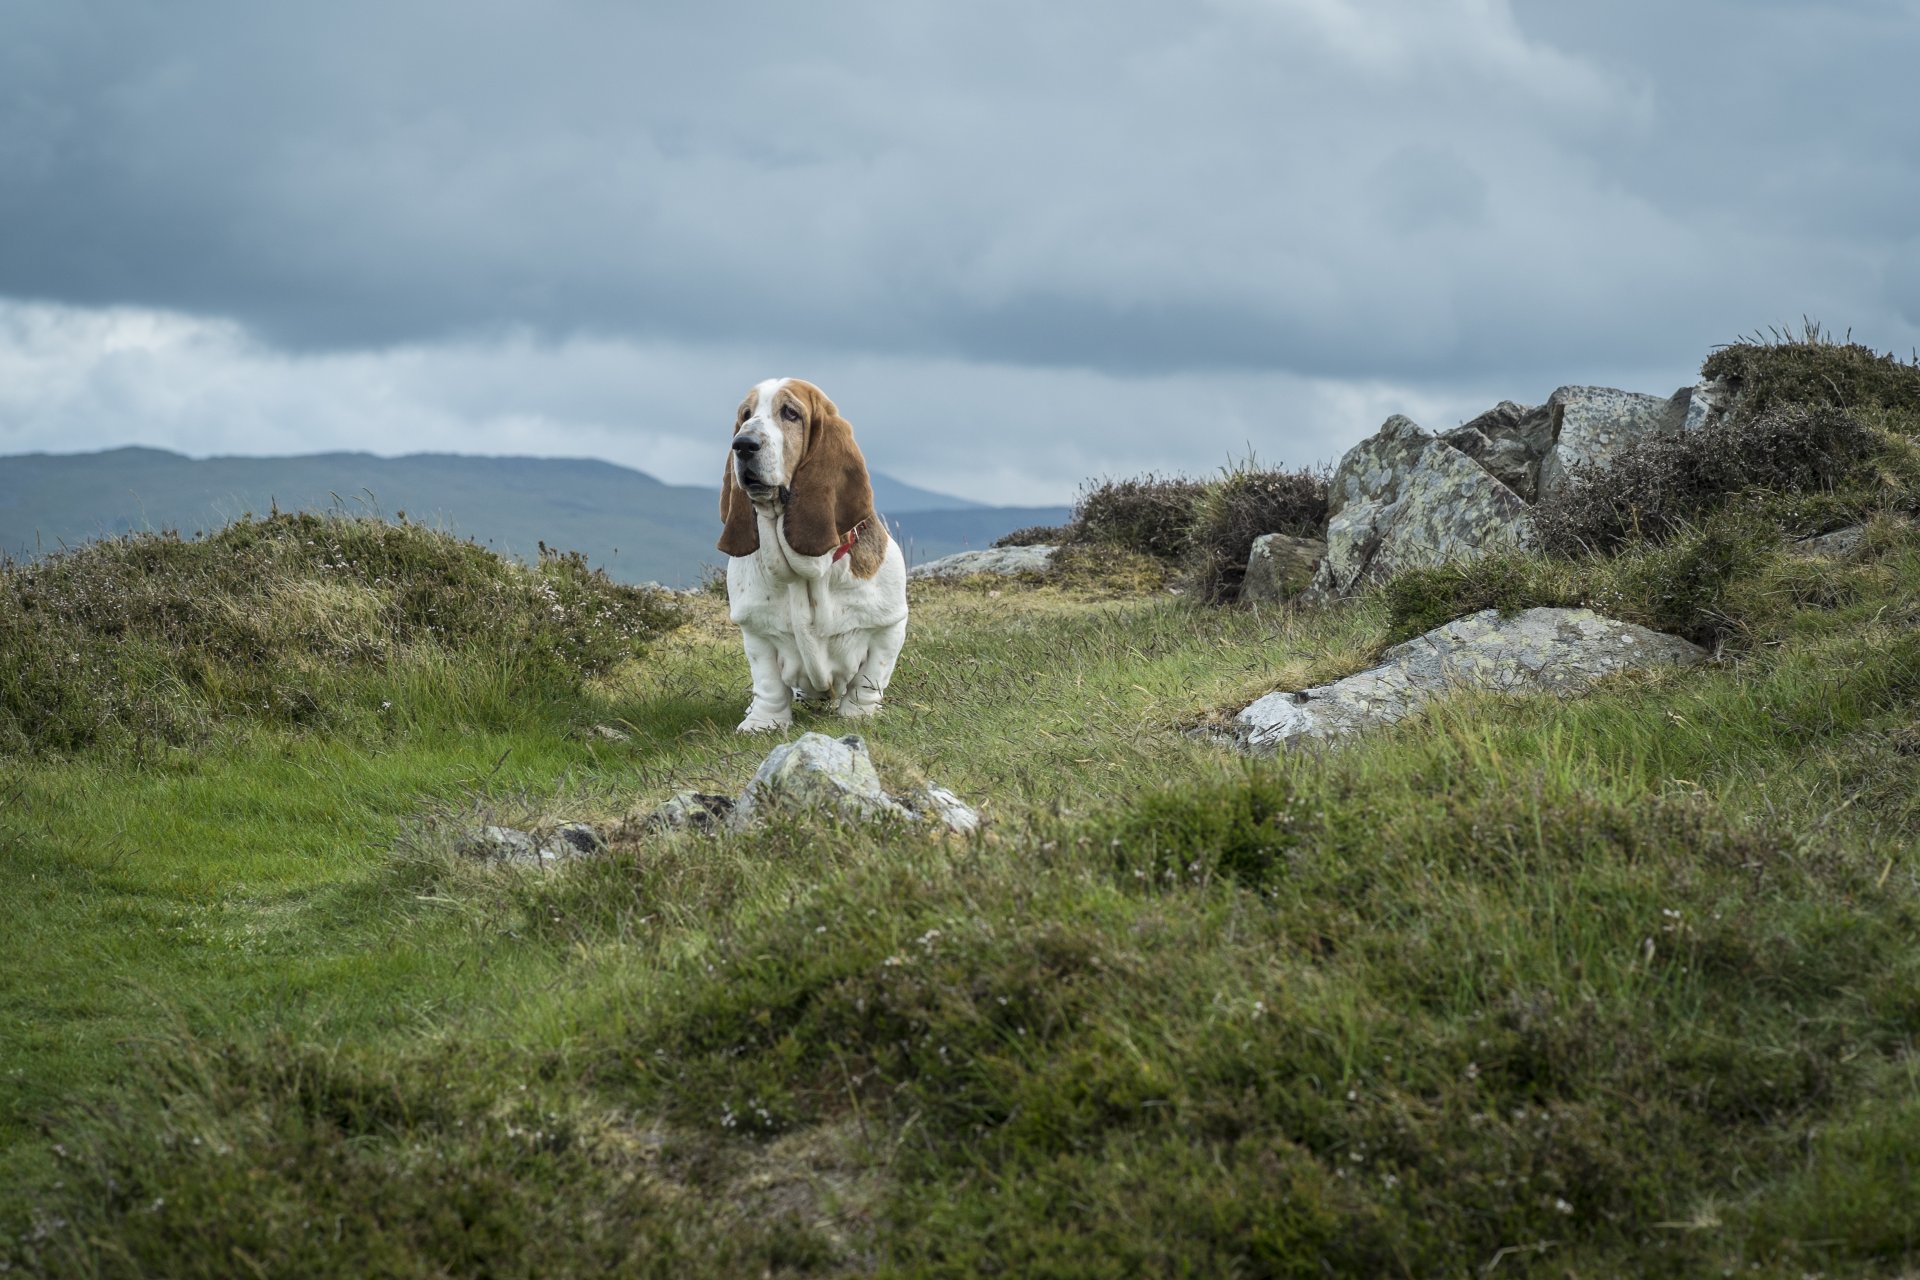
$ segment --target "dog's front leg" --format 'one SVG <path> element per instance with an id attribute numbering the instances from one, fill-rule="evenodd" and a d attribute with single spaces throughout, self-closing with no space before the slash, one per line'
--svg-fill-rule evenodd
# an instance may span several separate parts
<path id="1" fill-rule="evenodd" d="M 906 618 L 876 631 L 870 637 L 866 655 L 859 668 L 848 680 L 837 709 L 840 716 L 856 718 L 870 716 L 880 711 L 882 699 L 891 677 L 906 635 Z"/>
<path id="2" fill-rule="evenodd" d="M 752 678 L 753 699 L 744 719 L 737 727 L 738 732 L 783 731 L 792 724 L 793 687 L 783 669 L 778 646 L 764 636 L 743 629 L 742 636 Z"/>

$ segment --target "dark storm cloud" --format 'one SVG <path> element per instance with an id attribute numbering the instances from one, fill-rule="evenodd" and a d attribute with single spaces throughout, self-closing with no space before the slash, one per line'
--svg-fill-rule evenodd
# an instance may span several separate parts
<path id="1" fill-rule="evenodd" d="M 135 303 L 234 318 L 294 349 L 369 348 L 517 328 L 702 343 L 810 342 L 821 349 L 1141 372 L 1237 367 L 1356 377 L 1457 378 L 1550 366 L 1598 346 L 1614 366 L 1654 363 L 1810 309 L 1866 328 L 1920 311 L 1911 285 L 1916 152 L 1902 69 L 1920 52 L 1911 5 L 1642 7 L 1287 0 L 1053 5 L 727 4 L 673 8 L 602 3 L 113 5 L 58 2 L 12 6 L 0 59 L 0 294 L 84 304 Z"/>

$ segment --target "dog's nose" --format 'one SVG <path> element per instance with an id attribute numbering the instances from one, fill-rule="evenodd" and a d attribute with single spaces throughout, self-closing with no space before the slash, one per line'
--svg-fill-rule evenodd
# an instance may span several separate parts
<path id="1" fill-rule="evenodd" d="M 759 452 L 762 444 L 757 440 L 743 436 L 737 436 L 732 440 L 731 449 L 735 452 L 742 455 L 748 455 Z"/>

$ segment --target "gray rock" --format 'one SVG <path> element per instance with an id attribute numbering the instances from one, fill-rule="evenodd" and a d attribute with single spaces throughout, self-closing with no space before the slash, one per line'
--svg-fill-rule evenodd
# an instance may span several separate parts
<path id="1" fill-rule="evenodd" d="M 642 831 L 686 830 L 712 831 L 725 823 L 734 810 L 736 802 L 730 797 L 688 789 L 679 791 L 650 813 L 640 824 Z"/>
<path id="2" fill-rule="evenodd" d="M 930 783 L 917 791 L 899 798 L 901 804 L 922 820 L 941 823 L 950 831 L 959 834 L 970 834 L 978 829 L 981 821 L 979 813 L 949 790 Z"/>
<path id="3" fill-rule="evenodd" d="M 1789 554 L 1800 556 L 1818 556 L 1842 559 L 1849 557 L 1859 546 L 1865 534 L 1865 524 L 1857 524 L 1793 542 L 1786 549 Z"/>
<path id="4" fill-rule="evenodd" d="M 1457 620 L 1388 650 L 1380 665 L 1344 679 L 1300 691 L 1276 691 L 1256 701 L 1237 715 L 1235 725 L 1241 747 L 1256 752 L 1333 742 L 1365 729 L 1397 722 L 1436 697 L 1458 687 L 1508 692 L 1537 691 L 1566 695 L 1579 692 L 1604 675 L 1663 664 L 1689 665 L 1704 660 L 1706 651 L 1682 639 L 1602 617 L 1589 610 L 1533 608 L 1508 618 L 1491 609 Z"/>
<path id="5" fill-rule="evenodd" d="M 585 823 L 563 823 L 544 843 L 532 833 L 516 829 L 489 825 L 464 834 L 456 842 L 456 850 L 466 856 L 501 865 L 534 866 L 549 868 L 574 859 L 604 852 L 605 844 L 596 829 Z"/>
<path id="6" fill-rule="evenodd" d="M 908 578 L 936 578 L 949 579 L 989 573 L 1007 575 L 1042 572 L 1049 568 L 1055 547 L 1048 545 L 994 548 L 961 552 L 918 565 L 908 571 Z"/>
<path id="7" fill-rule="evenodd" d="M 1326 554 L 1327 544 L 1324 539 L 1310 539 L 1275 533 L 1257 537 L 1252 546 L 1239 597 L 1244 602 L 1270 602 L 1290 600 L 1311 585 L 1318 563 Z"/>
<path id="8" fill-rule="evenodd" d="M 1600 387 L 1564 386 L 1551 395 L 1547 406 L 1552 415 L 1553 443 L 1540 461 L 1536 494 L 1543 499 L 1561 490 L 1575 469 L 1603 464 L 1631 443 L 1652 434 L 1673 434 L 1708 421 L 1720 407 L 1724 392 L 1715 384 L 1703 384 L 1697 388 L 1683 388 L 1667 398 Z"/>
<path id="9" fill-rule="evenodd" d="M 596 828 L 589 824 L 580 822 L 569 822 L 560 824 L 542 852 L 552 851 L 558 856 L 588 856 L 606 851 L 606 843 Z"/>
<path id="10" fill-rule="evenodd" d="M 888 816 L 910 816 L 910 812 L 884 792 L 864 740 L 855 734 L 836 739 L 820 733 L 808 733 L 772 749 L 735 806 L 728 824 L 736 829 L 746 827 L 773 811 L 827 811 L 855 821 Z"/>
<path id="11" fill-rule="evenodd" d="M 1533 502 L 1539 464 L 1553 443 L 1550 406 L 1525 407 L 1505 400 L 1491 410 L 1453 430 L 1443 433 L 1440 438 L 1465 453 L 1525 501 Z"/>
<path id="12" fill-rule="evenodd" d="M 1306 595 L 1312 601 L 1348 594 L 1367 584 L 1409 568 L 1475 559 L 1497 548 L 1530 545 L 1534 534 L 1527 503 L 1463 452 L 1401 415 L 1395 415 L 1372 437 L 1349 451 L 1342 459 L 1329 486 L 1328 550 Z"/>

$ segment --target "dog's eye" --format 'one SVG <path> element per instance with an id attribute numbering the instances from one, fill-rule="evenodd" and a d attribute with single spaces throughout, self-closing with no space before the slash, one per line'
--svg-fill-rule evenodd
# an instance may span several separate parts
<path id="1" fill-rule="evenodd" d="M 799 421 L 800 416 L 797 410 L 793 406 L 789 405 L 782 408 L 782 417 L 789 421 Z"/>

